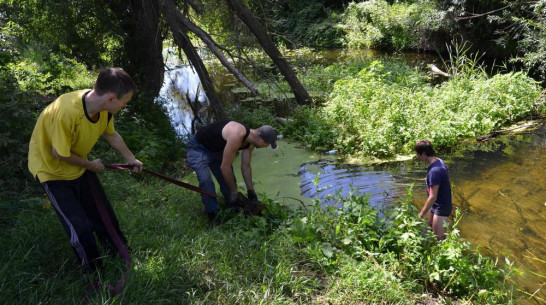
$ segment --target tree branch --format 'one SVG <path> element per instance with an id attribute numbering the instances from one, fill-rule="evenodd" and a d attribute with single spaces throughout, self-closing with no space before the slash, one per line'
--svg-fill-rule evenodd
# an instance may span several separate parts
<path id="1" fill-rule="evenodd" d="M 166 9 L 173 12 L 177 22 L 182 24 L 190 31 L 197 35 L 207 46 L 212 52 L 227 69 L 249 89 L 252 93 L 257 95 L 258 91 L 253 85 L 236 67 L 231 64 L 227 58 L 223 55 L 210 35 L 188 19 L 183 16 L 179 11 L 174 2 L 170 1 L 164 1 Z"/>
<path id="2" fill-rule="evenodd" d="M 172 0 L 157 0 L 160 6 L 162 13 L 170 27 L 176 44 L 183 49 L 186 56 L 192 65 L 199 77 L 204 90 L 212 106 L 217 120 L 223 119 L 227 117 L 219 98 L 216 93 L 210 76 L 202 60 L 196 50 L 187 34 L 188 29 L 177 20 L 179 13 L 178 9 L 174 4 Z"/>
<path id="3" fill-rule="evenodd" d="M 277 47 L 253 13 L 243 4 L 241 0 L 226 0 L 230 8 L 255 36 L 265 52 L 271 59 L 278 68 L 291 88 L 294 95 L 299 104 L 305 104 L 310 105 L 312 101 L 311 97 L 302 84 L 294 71 Z"/>
<path id="4" fill-rule="evenodd" d="M 472 15 L 468 16 L 462 17 L 456 17 L 453 19 L 457 22 L 463 20 L 471 19 L 476 18 L 482 17 L 499 11 L 506 9 L 512 6 L 513 5 L 507 5 L 507 6 L 484 13 L 478 14 L 468 13 Z"/>
<path id="5" fill-rule="evenodd" d="M 199 37 L 226 68 L 249 89 L 252 93 L 257 95 L 259 92 L 247 78 L 236 67 L 231 64 L 227 58 L 223 55 L 219 49 L 219 45 L 215 43 L 211 36 L 188 19 L 184 18 L 181 14 L 177 14 L 179 21 L 183 23 L 188 29 Z M 222 47 L 220 48 L 226 51 L 226 48 Z"/>

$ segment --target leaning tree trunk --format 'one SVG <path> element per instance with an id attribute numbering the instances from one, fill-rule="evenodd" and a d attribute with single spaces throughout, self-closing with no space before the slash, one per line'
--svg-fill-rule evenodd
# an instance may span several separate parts
<path id="1" fill-rule="evenodd" d="M 204 90 L 214 111 L 215 118 L 218 120 L 223 119 L 227 117 L 219 98 L 214 89 L 212 81 L 205 66 L 187 35 L 187 29 L 176 22 L 178 10 L 169 9 L 167 1 L 171 0 L 158 0 L 159 5 L 164 16 L 171 29 L 176 44 L 181 47 L 189 61 L 191 63 L 199 77 Z"/>
<path id="2" fill-rule="evenodd" d="M 170 24 L 171 28 L 174 27 L 179 28 L 185 32 L 190 31 L 199 37 L 207 46 L 210 50 L 228 70 L 248 88 L 252 93 L 257 95 L 259 92 L 247 78 L 244 74 L 239 71 L 234 65 L 230 63 L 228 59 L 224 56 L 219 48 L 210 35 L 202 29 L 181 14 L 173 1 L 173 0 L 164 1 L 166 10 L 173 12 L 176 18 L 176 24 Z"/>
<path id="3" fill-rule="evenodd" d="M 243 21 L 256 37 L 266 53 L 267 53 L 283 75 L 290 86 L 299 104 L 309 104 L 313 101 L 310 96 L 299 80 L 289 64 L 279 51 L 274 43 L 263 28 L 261 24 L 251 11 L 243 5 L 243 3 L 239 0 L 227 0 L 230 7 L 236 14 L 241 21 Z"/>

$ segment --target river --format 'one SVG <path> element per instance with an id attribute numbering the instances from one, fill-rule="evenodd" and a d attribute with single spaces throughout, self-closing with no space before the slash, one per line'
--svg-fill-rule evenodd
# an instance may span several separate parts
<path id="1" fill-rule="evenodd" d="M 546 252 L 546 157 L 546 128 L 543 120 L 534 129 L 513 135 L 504 135 L 482 143 L 469 143 L 456 151 L 439 155 L 448 165 L 453 186 L 454 205 L 462 211 L 462 219 L 459 225 L 461 236 L 467 240 L 483 254 L 499 258 L 500 264 L 507 258 L 514 262 L 515 266 L 520 269 L 524 276 L 518 279 L 520 288 L 532 294 L 539 289 L 537 295 L 545 300 Z M 426 200 L 425 185 L 426 165 L 411 159 L 404 161 L 370 165 L 344 164 L 334 156 L 321 154 L 307 150 L 299 143 L 283 139 L 276 150 L 268 149 L 256 149 L 252 157 L 253 177 L 257 191 L 288 206 L 312 205 L 316 201 L 328 205 L 326 197 L 331 194 L 353 191 L 370 194 L 370 204 L 379 207 L 389 204 L 405 194 L 410 185 L 414 185 L 413 204 L 420 209 Z M 193 117 L 187 103 L 187 96 L 196 103 L 194 109 L 208 104 L 206 97 L 197 89 L 199 84 L 193 81 L 195 76 L 188 67 L 178 66 L 166 75 L 162 95 L 173 120 L 173 124 L 182 135 L 192 132 Z M 338 60 L 335 54 L 326 54 L 313 60 Z M 419 63 L 430 62 L 432 58 L 411 57 Z M 240 171 L 236 170 L 237 182 L 244 187 Z M 238 157 L 233 167 L 239 168 Z M 186 82 L 179 81 L 188 78 Z"/>
<path id="2" fill-rule="evenodd" d="M 536 129 L 513 135 L 504 135 L 484 143 L 471 144 L 456 152 L 440 156 L 448 165 L 453 187 L 454 207 L 461 209 L 462 217 L 459 226 L 462 237 L 467 240 L 483 254 L 498 258 L 501 266 L 507 257 L 524 275 L 517 280 L 522 289 L 532 294 L 544 285 L 546 273 L 546 179 L 546 121 L 539 122 Z M 312 204 L 315 198 L 322 204 L 328 204 L 327 196 L 337 193 L 345 194 L 350 191 L 370 194 L 370 204 L 379 207 L 393 203 L 396 199 L 405 195 L 408 188 L 414 184 L 413 204 L 420 209 L 426 200 L 425 183 L 426 165 L 415 160 L 411 160 L 371 165 L 344 164 L 329 156 L 322 155 L 302 149 L 298 143 L 280 140 L 278 150 L 266 149 L 256 150 L 253 157 L 253 171 L 257 190 L 288 205 Z M 542 289 L 537 295 L 544 298 L 546 294 Z M 237 181 L 243 181 L 239 173 Z"/>

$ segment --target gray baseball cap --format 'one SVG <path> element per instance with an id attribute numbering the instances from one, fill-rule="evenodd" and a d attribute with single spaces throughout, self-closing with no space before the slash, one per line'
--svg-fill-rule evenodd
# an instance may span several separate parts
<path id="1" fill-rule="evenodd" d="M 270 147 L 276 150 L 277 146 L 276 142 L 277 138 L 277 131 L 272 127 L 268 125 L 265 125 L 257 129 L 260 137 L 261 138 L 272 146 Z"/>

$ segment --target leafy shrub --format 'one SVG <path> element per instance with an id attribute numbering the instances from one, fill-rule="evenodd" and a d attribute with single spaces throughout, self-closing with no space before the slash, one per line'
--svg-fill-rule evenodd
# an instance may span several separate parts
<path id="1" fill-rule="evenodd" d="M 428 33 L 431 31 L 440 31 L 444 15 L 434 7 L 434 1 L 398 2 L 391 4 L 384 0 L 372 0 L 362 2 L 351 2 L 343 14 L 342 21 L 339 26 L 345 31 L 344 41 L 347 46 L 353 48 L 362 48 L 360 47 L 402 50 L 423 48 L 428 42 L 424 41 L 423 33 Z"/>
<path id="2" fill-rule="evenodd" d="M 535 113 L 535 102 L 540 93 L 540 87 L 536 82 L 522 72 L 512 72 L 489 77 L 483 70 L 464 54 L 452 60 L 449 71 L 453 76 L 448 81 L 436 86 L 425 83 L 426 76 L 422 73 L 404 63 L 389 59 L 367 61 L 360 65 L 352 64 L 351 67 L 363 67 L 357 74 L 351 68 L 342 68 L 338 66 L 323 68 L 328 78 L 314 78 L 314 72 L 307 75 L 316 81 L 307 80 L 314 87 L 324 91 L 333 86 L 327 101 L 322 108 L 310 109 L 303 112 L 305 119 L 297 118 L 303 114 L 296 114 L 286 133 L 315 147 L 334 148 L 343 153 L 361 157 L 377 157 L 381 158 L 410 153 L 414 142 L 419 139 L 427 138 L 440 147 L 451 147 L 462 139 L 471 138 L 482 135 L 505 125 L 525 118 Z M 334 82 L 329 77 L 334 77 L 338 80 Z"/>
<path id="3" fill-rule="evenodd" d="M 315 65 L 310 67 L 299 75 L 302 80 L 310 92 L 322 99 L 326 99 L 333 89 L 335 82 L 345 77 L 354 76 L 362 69 L 369 64 L 367 61 L 352 61 L 345 63 L 336 63 L 329 65 Z"/>
<path id="4" fill-rule="evenodd" d="M 252 128 L 256 128 L 263 125 L 267 125 L 276 126 L 277 124 L 275 119 L 274 110 L 269 107 L 265 106 L 251 107 L 242 107 L 234 108 L 228 110 L 228 117 L 232 119 L 243 123 L 248 125 Z"/>
<path id="5" fill-rule="evenodd" d="M 340 28 L 336 26 L 340 20 L 340 16 L 334 11 L 326 7 L 321 3 L 315 1 L 303 0 L 292 1 L 288 0 L 283 6 L 270 6 L 271 14 L 275 16 L 272 26 L 277 32 L 282 33 L 278 39 L 291 46 L 295 46 L 302 45 L 311 47 L 326 48 L 333 48 L 341 46 L 341 39 L 344 33 Z"/>
<path id="6" fill-rule="evenodd" d="M 336 136 L 334 129 L 330 122 L 318 115 L 316 110 L 305 106 L 301 106 L 295 110 L 293 114 L 287 122 L 282 128 L 283 133 L 297 140 L 301 141 L 310 147 L 320 150 L 326 150 L 332 148 L 332 143 Z"/>
<path id="7" fill-rule="evenodd" d="M 364 289 L 362 297 L 372 294 L 380 295 L 382 299 L 393 301 L 403 299 L 404 293 L 390 290 L 387 295 L 373 283 L 376 279 L 383 284 L 394 285 L 403 291 L 421 292 L 424 287 L 430 293 L 463 299 L 474 298 L 477 304 L 509 303 L 511 296 L 507 282 L 511 275 L 510 264 L 505 271 L 497 266 L 495 260 L 483 256 L 471 248 L 470 244 L 459 237 L 457 225 L 461 215 L 457 212 L 454 225 L 448 233 L 448 237 L 445 241 L 437 242 L 429 227 L 418 215 L 417 209 L 410 204 L 412 190 L 410 189 L 407 197 L 383 211 L 370 207 L 366 195 L 358 194 L 351 194 L 347 196 L 332 196 L 329 206 L 314 205 L 315 207 L 290 220 L 285 230 L 292 240 L 293 244 L 307 252 L 312 262 L 326 270 L 327 274 L 334 273 L 347 267 L 352 270 L 343 274 L 355 278 L 353 285 L 349 280 L 339 284 L 358 290 L 363 285 L 370 285 L 368 289 Z M 368 272 L 352 273 L 362 265 L 367 266 Z"/>
<path id="8" fill-rule="evenodd" d="M 546 6 L 546 1 L 540 1 L 532 1 L 523 5 L 518 5 L 519 1 L 515 1 L 514 6 L 522 12 L 513 13 L 514 9 L 504 10 L 502 14 L 490 16 L 489 20 L 503 26 L 496 30 L 496 34 L 501 37 L 496 41 L 502 46 L 507 46 L 515 44 L 519 54 L 510 60 L 521 63 L 536 74 L 544 85 L 546 81 L 546 17 L 544 13 Z M 503 24 L 511 24 L 507 27 Z"/>
<path id="9" fill-rule="evenodd" d="M 88 71 L 86 66 L 73 59 L 66 58 L 51 52 L 46 52 L 38 47 L 36 49 L 30 48 L 24 51 L 20 60 L 8 67 L 13 71 L 16 77 L 20 88 L 23 91 L 35 92 L 44 95 L 58 95 L 79 89 L 92 88 L 96 76 Z"/>
<path id="10" fill-rule="evenodd" d="M 37 112 L 43 105 L 39 102 L 37 97 L 21 91 L 17 87 L 17 82 L 14 76 L 9 70 L 0 68 L 0 98 L 0 112 L 3 118 L 0 123 L 0 184 L 1 192 L 3 197 L 8 196 L 17 195 L 27 187 L 28 181 L 32 179 L 27 167 L 28 141 L 33 130 Z"/>

